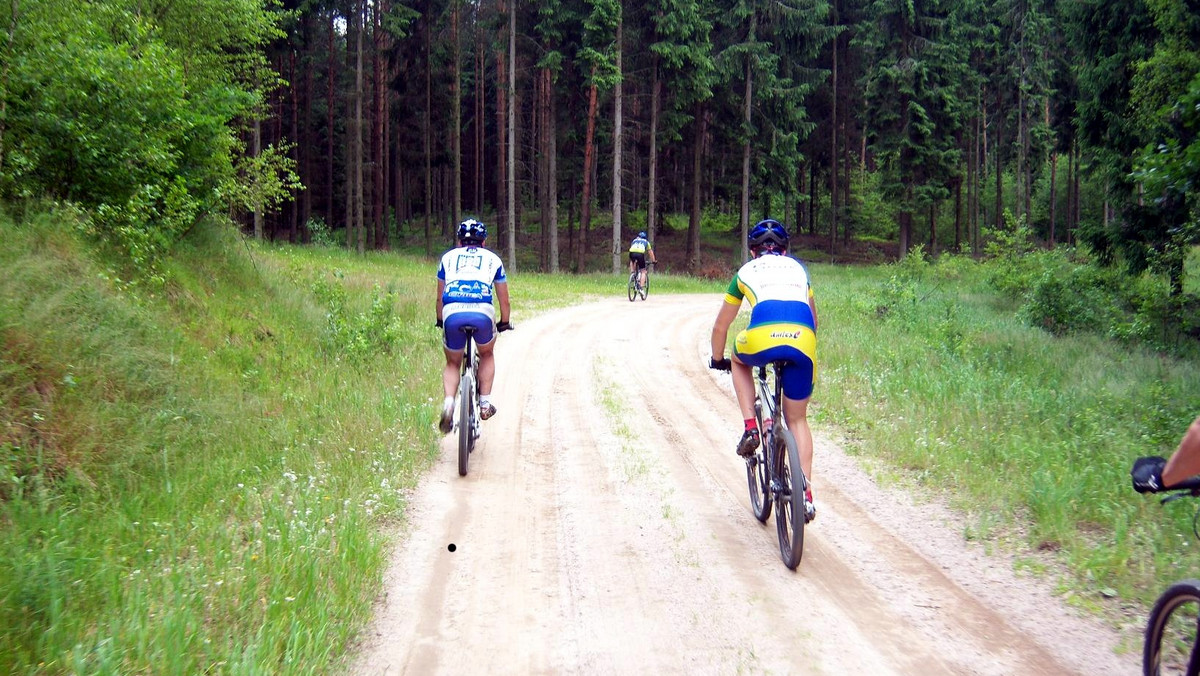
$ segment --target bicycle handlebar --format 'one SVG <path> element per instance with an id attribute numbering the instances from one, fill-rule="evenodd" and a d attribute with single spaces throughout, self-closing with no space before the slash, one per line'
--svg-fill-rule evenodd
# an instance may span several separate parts
<path id="1" fill-rule="evenodd" d="M 1157 492 L 1159 494 L 1166 494 L 1159 500 L 1163 504 L 1187 497 L 1200 497 L 1200 476 L 1196 476 L 1185 480 L 1179 483 L 1169 487 L 1165 487 Z"/>

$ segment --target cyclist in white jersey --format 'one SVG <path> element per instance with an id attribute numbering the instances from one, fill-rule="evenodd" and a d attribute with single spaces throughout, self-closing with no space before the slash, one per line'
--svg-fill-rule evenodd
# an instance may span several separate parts
<path id="1" fill-rule="evenodd" d="M 754 413 L 755 393 L 751 368 L 777 361 L 787 362 L 782 372 L 783 408 L 788 426 L 796 440 L 802 469 L 811 481 L 813 444 L 806 412 L 815 381 L 816 359 L 816 309 L 807 269 L 801 262 L 787 255 L 789 236 L 783 224 L 769 219 L 758 223 L 749 231 L 747 242 L 753 258 L 739 269 L 730 284 L 712 331 L 710 368 L 732 371 L 733 385 L 746 427 L 736 449 L 740 456 L 751 456 L 761 441 Z M 732 360 L 724 357 L 728 332 L 744 299 L 750 303 L 751 314 L 748 326 L 736 336 Z M 809 520 L 816 514 L 810 485 L 804 501 Z"/>
<path id="2" fill-rule="evenodd" d="M 446 364 L 443 374 L 444 397 L 438 429 L 449 434 L 453 424 L 454 401 L 458 388 L 461 364 L 465 351 L 467 336 L 463 329 L 469 326 L 475 329 L 474 338 L 478 346 L 479 368 L 480 418 L 486 420 L 495 414 L 496 408 L 490 398 L 495 371 L 494 353 L 495 333 L 511 329 L 509 295 L 506 276 L 500 257 L 484 247 L 487 235 L 486 225 L 476 219 L 467 219 L 458 225 L 456 234 L 459 245 L 442 256 L 437 275 L 437 326 L 444 329 L 444 348 Z M 500 321 L 495 323 L 495 308 L 493 304 L 493 289 L 500 308 Z"/>

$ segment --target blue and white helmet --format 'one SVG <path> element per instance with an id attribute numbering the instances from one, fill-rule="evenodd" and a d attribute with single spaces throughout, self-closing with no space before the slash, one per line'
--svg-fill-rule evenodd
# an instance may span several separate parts
<path id="1" fill-rule="evenodd" d="M 483 242 L 487 237 L 487 226 L 482 222 L 473 218 L 468 218 L 460 223 L 457 228 L 456 236 L 459 241 L 464 243 L 471 242 L 478 244 Z"/>
<path id="2" fill-rule="evenodd" d="M 776 220 L 769 219 L 758 222 L 749 232 L 747 238 L 748 248 L 756 252 L 761 249 L 769 251 L 782 251 L 788 249 L 789 236 L 784 226 Z"/>

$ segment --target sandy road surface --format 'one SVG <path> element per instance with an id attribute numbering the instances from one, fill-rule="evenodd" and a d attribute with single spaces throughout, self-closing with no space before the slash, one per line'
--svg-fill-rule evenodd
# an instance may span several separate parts
<path id="1" fill-rule="evenodd" d="M 1137 667 L 1133 657 L 1114 654 L 1117 636 L 1065 608 L 1037 581 L 1015 577 L 1009 562 L 966 547 L 949 513 L 877 486 L 816 428 L 815 486 L 820 514 L 807 531 L 804 558 L 797 572 L 788 571 L 779 559 L 773 518 L 763 527 L 750 514 L 743 463 L 732 452 L 741 425 L 727 375 L 707 370 L 708 339 L 720 296 L 651 296 L 650 301 L 607 300 L 544 314 L 503 335 L 498 346 L 497 416 L 486 423 L 466 478 L 457 476 L 454 439 L 444 440 L 442 457 L 413 494 L 407 526 L 386 577 L 375 621 L 364 637 L 353 673 L 756 673 L 835 674 L 1132 674 Z"/>

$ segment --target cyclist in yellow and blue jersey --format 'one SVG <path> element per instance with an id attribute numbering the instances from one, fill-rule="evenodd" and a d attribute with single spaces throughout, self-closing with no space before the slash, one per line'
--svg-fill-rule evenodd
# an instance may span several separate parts
<path id="1" fill-rule="evenodd" d="M 646 274 L 647 254 L 650 258 L 650 262 L 656 263 L 656 258 L 652 247 L 646 236 L 646 232 L 639 232 L 631 243 L 629 251 L 630 273 L 632 274 L 636 268 L 639 272 L 639 277 L 638 282 L 639 288 L 645 287 L 646 281 Z"/>
<path id="2" fill-rule="evenodd" d="M 752 455 L 760 442 L 760 434 L 754 414 L 755 388 L 751 368 L 777 361 L 788 362 L 782 371 L 783 409 L 789 428 L 796 440 L 802 470 L 810 480 L 810 488 L 805 497 L 805 506 L 810 518 L 815 515 L 811 489 L 813 444 L 806 412 L 815 382 L 817 313 L 807 268 L 798 260 L 787 255 L 789 237 L 786 228 L 777 221 L 768 219 L 758 223 L 749 231 L 747 243 L 753 258 L 737 271 L 730 284 L 713 327 L 710 368 L 731 371 L 735 392 L 746 427 L 736 449 L 743 458 Z M 743 300 L 749 301 L 751 312 L 748 326 L 736 336 L 731 360 L 724 357 L 729 329 L 738 313 Z"/>

